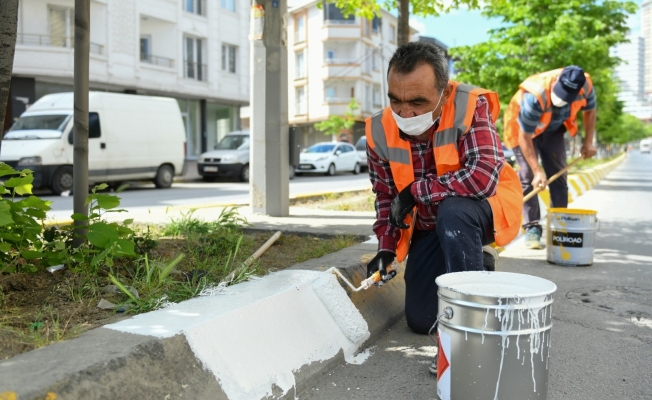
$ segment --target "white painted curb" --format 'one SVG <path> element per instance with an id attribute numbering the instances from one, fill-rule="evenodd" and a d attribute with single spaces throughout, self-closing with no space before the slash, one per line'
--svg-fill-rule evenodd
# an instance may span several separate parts
<path id="1" fill-rule="evenodd" d="M 296 387 L 294 372 L 311 363 L 329 360 L 342 351 L 347 362 L 358 363 L 354 355 L 358 348 L 370 335 L 367 323 L 333 275 L 321 272 L 300 270 L 285 270 L 219 291 L 215 295 L 196 298 L 155 311 L 137 316 L 105 327 L 120 331 L 163 338 L 181 334 L 185 336 L 195 355 L 214 376 L 230 400 L 258 399 L 272 395 L 273 385 L 278 386 L 285 394 Z"/>

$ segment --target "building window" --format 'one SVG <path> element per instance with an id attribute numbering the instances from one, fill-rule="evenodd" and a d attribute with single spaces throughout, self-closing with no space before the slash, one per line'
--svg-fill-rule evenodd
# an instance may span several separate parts
<path id="1" fill-rule="evenodd" d="M 370 84 L 366 83 L 365 84 L 365 111 L 370 111 L 372 108 L 372 97 L 371 88 Z"/>
<path id="2" fill-rule="evenodd" d="M 376 16 L 375 16 L 372 21 L 372 32 L 376 34 L 379 33 L 381 22 L 380 18 Z"/>
<path id="3" fill-rule="evenodd" d="M 345 17 L 340 9 L 333 3 L 327 2 L 324 8 L 324 20 L 329 24 L 356 24 L 355 16 L 351 14 Z"/>
<path id="4" fill-rule="evenodd" d="M 381 107 L 382 105 L 382 100 L 381 89 L 379 85 L 374 85 L 373 92 L 373 103 L 374 107 Z"/>
<path id="5" fill-rule="evenodd" d="M 302 50 L 295 53 L 295 58 L 296 78 L 298 79 L 305 78 L 306 76 L 305 54 L 305 51 Z"/>
<path id="6" fill-rule="evenodd" d="M 396 28 L 393 24 L 389 24 L 389 38 L 390 42 L 395 44 L 396 42 Z"/>
<path id="7" fill-rule="evenodd" d="M 184 44 L 184 55 L 185 77 L 191 79 L 195 79 L 199 81 L 207 81 L 206 70 L 206 66 L 203 62 L 204 57 L 203 54 L 203 40 L 199 38 L 185 37 Z"/>
<path id="8" fill-rule="evenodd" d="M 229 11 L 234 12 L 236 11 L 236 7 L 235 0 L 221 0 L 221 8 Z"/>
<path id="9" fill-rule="evenodd" d="M 305 90 L 305 86 L 300 87 L 296 88 L 295 92 L 295 96 L 296 106 L 295 115 L 305 115 L 307 112 L 306 95 Z"/>
<path id="10" fill-rule="evenodd" d="M 372 67 L 374 71 L 379 71 L 380 69 L 380 65 L 378 53 L 378 50 L 374 50 L 372 56 Z"/>
<path id="11" fill-rule="evenodd" d="M 183 0 L 183 9 L 187 12 L 199 15 L 206 15 L 206 13 L 205 0 Z"/>
<path id="12" fill-rule="evenodd" d="M 333 50 L 327 50 L 326 58 L 327 60 L 327 64 L 333 63 L 335 58 L 335 51 Z"/>
<path id="13" fill-rule="evenodd" d="M 302 15 L 295 18 L 295 43 L 301 43 L 305 41 L 305 16 Z"/>
<path id="14" fill-rule="evenodd" d="M 222 44 L 222 70 L 228 72 L 233 73 L 237 73 L 237 64 L 236 60 L 237 56 L 237 46 Z"/>
<path id="15" fill-rule="evenodd" d="M 369 74 L 371 74 L 372 65 L 372 61 L 373 55 L 371 50 L 369 46 L 365 45 L 364 48 L 365 52 L 364 53 L 365 56 L 364 61 L 364 73 Z"/>
<path id="16" fill-rule="evenodd" d="M 50 45 L 57 47 L 73 47 L 74 41 L 74 12 L 73 8 L 50 6 L 48 11 L 50 38 Z"/>
<path id="17" fill-rule="evenodd" d="M 149 62 L 151 59 L 151 36 L 141 36 L 140 41 L 140 57 L 141 61 L 145 61 Z"/>
<path id="18" fill-rule="evenodd" d="M 333 87 L 325 87 L 325 102 L 331 102 L 335 101 L 336 95 L 336 89 Z"/>

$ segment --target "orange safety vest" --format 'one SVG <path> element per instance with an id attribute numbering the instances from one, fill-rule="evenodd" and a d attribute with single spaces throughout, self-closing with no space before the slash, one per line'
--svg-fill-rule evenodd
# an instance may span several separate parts
<path id="1" fill-rule="evenodd" d="M 439 126 L 433 138 L 433 149 L 437 172 L 440 175 L 461 169 L 462 165 L 457 147 L 459 139 L 469 132 L 474 114 L 478 95 L 482 95 L 488 100 L 491 117 L 494 123 L 498 116 L 500 108 L 498 95 L 490 91 L 465 84 L 449 81 L 453 88 L 451 96 L 443 107 Z M 399 129 L 392 115 L 391 108 L 387 108 L 366 119 L 366 131 L 367 143 L 381 159 L 389 162 L 393 180 L 399 192 L 420 177 L 415 177 L 410 142 L 400 138 Z M 492 209 L 494 225 L 494 237 L 497 245 L 502 246 L 506 245 L 516 237 L 520 228 L 523 197 L 521 185 L 516 173 L 509 164 L 505 163 L 499 176 L 499 180 L 495 194 L 488 199 Z M 417 216 L 410 212 L 404 221 L 411 227 L 400 231 L 401 235 L 396 251 L 397 261 L 402 262 L 408 254 L 410 242 Z"/>
<path id="2" fill-rule="evenodd" d="M 524 82 L 519 85 L 519 90 L 512 98 L 507 109 L 504 114 L 504 133 L 503 138 L 506 146 L 511 149 L 520 145 L 518 141 L 521 130 L 518 120 L 520 112 L 520 107 L 523 97 L 526 92 L 535 95 L 543 112 L 534 134 L 534 138 L 546 130 L 550 123 L 552 115 L 551 91 L 553 86 L 563 69 L 557 69 L 528 77 Z M 571 104 L 570 118 L 563 122 L 571 137 L 575 135 L 578 129 L 576 122 L 577 113 L 586 105 L 588 95 L 591 91 L 593 85 L 589 75 L 585 73 L 586 81 L 575 100 Z"/>

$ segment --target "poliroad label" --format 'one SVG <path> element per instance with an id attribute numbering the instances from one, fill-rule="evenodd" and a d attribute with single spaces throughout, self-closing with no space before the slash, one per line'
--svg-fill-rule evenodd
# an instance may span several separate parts
<path id="1" fill-rule="evenodd" d="M 558 231 L 552 231 L 552 243 L 554 246 L 558 246 L 578 248 L 583 248 L 583 233 L 564 232 Z"/>

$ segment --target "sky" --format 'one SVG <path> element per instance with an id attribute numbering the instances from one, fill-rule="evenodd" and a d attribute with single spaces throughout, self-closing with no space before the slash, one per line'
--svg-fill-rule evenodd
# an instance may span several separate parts
<path id="1" fill-rule="evenodd" d="M 470 11 L 466 9 L 460 9 L 439 17 L 412 17 L 409 22 L 414 28 L 418 29 L 421 35 L 426 36 L 434 37 L 450 47 L 476 44 L 488 40 L 489 36 L 488 31 L 501 26 L 501 21 L 498 19 L 489 19 L 481 15 L 479 10 Z M 630 17 L 630 28 L 633 32 L 640 32 L 640 12 Z M 632 0 L 640 6 L 643 0 Z"/>

